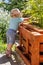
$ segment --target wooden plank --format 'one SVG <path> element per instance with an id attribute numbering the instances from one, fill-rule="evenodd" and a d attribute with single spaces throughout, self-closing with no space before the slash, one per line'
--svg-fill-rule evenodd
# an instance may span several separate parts
<path id="1" fill-rule="evenodd" d="M 38 40 L 35 39 L 32 46 L 32 50 L 31 54 L 32 52 L 31 61 L 31 65 L 39 65 L 39 44 Z"/>
<path id="2" fill-rule="evenodd" d="M 40 62 L 43 62 L 43 55 L 40 55 Z"/>
<path id="3" fill-rule="evenodd" d="M 43 43 L 41 43 L 40 46 L 40 52 L 43 52 Z"/>
<path id="4" fill-rule="evenodd" d="M 26 58 L 18 48 L 16 50 L 19 54 L 26 64 L 27 65 L 31 65 L 29 61 L 29 60 L 26 59 Z"/>
<path id="5" fill-rule="evenodd" d="M 31 29 L 42 34 L 43 34 L 43 29 L 40 28 L 40 29 L 33 26 L 34 25 L 28 24 L 23 24 L 24 27 L 30 29 Z"/>

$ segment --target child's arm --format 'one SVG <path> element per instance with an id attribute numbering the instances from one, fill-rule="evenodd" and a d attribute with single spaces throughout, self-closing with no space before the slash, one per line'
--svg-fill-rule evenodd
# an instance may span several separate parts
<path id="1" fill-rule="evenodd" d="M 22 22 L 18 25 L 23 25 L 23 24 L 28 22 L 29 20 L 29 18 L 24 18 L 23 22 Z"/>
<path id="2" fill-rule="evenodd" d="M 28 18 L 24 18 L 24 21 L 28 21 L 30 19 Z"/>

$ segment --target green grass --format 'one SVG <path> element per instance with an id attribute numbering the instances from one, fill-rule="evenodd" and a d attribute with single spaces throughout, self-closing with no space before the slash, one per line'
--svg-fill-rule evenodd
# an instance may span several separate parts
<path id="1" fill-rule="evenodd" d="M 0 41 L 0 53 L 5 53 L 6 47 L 7 49 L 7 44 L 6 43 L 2 43 L 2 41 Z M 12 48 L 13 52 L 14 51 L 16 47 L 15 44 Z"/>
<path id="2" fill-rule="evenodd" d="M 4 53 L 6 49 L 7 46 L 6 43 L 2 43 L 2 41 L 0 41 L 0 53 Z"/>

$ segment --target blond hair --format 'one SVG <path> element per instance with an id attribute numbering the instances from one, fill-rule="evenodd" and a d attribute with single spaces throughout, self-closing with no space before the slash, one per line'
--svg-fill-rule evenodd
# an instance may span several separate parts
<path id="1" fill-rule="evenodd" d="M 22 17 L 22 14 L 18 8 L 14 8 L 16 9 L 12 9 L 11 12 L 12 13 L 13 12 L 16 16 L 17 17 Z M 17 13 L 14 12 L 17 11 Z"/>

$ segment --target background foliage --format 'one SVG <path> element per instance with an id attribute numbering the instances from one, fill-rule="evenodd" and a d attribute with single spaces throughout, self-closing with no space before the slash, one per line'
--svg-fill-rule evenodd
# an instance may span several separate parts
<path id="1" fill-rule="evenodd" d="M 34 23 L 38 23 L 36 24 L 42 28 L 43 28 L 43 0 L 9 0 L 8 4 L 7 2 L 6 4 L 4 0 L 1 2 L 0 3 L 0 8 L 4 9 L 2 10 L 0 10 L 0 39 L 3 39 L 1 40 L 6 41 L 6 35 L 5 34 L 8 27 L 8 22 L 10 18 L 10 16 L 9 12 L 10 12 L 12 8 L 19 8 L 23 13 L 23 17 L 30 17 L 30 19 L 31 17 L 30 22 Z"/>
<path id="2" fill-rule="evenodd" d="M 28 0 L 9 0 L 9 3 L 5 3 L 4 0 L 0 5 L 1 6 L 5 7 L 3 8 L 9 11 L 14 8 L 19 8 L 21 10 L 25 8 L 26 6 L 26 2 L 28 2 Z"/>
<path id="3" fill-rule="evenodd" d="M 42 29 L 43 27 L 43 0 L 30 0 L 27 2 L 27 6 L 26 9 L 23 10 L 24 14 L 24 16 L 31 16 L 31 21 L 37 23 L 37 25 L 41 27 Z"/>
<path id="4" fill-rule="evenodd" d="M 6 42 L 6 33 L 8 26 L 10 16 L 8 12 L 9 11 L 4 11 L 4 9 L 2 8 L 0 8 L 0 40 L 3 40 L 3 42 Z"/>

